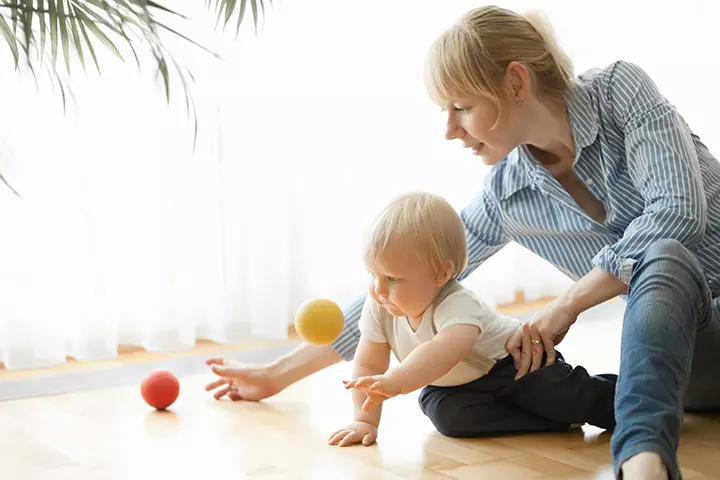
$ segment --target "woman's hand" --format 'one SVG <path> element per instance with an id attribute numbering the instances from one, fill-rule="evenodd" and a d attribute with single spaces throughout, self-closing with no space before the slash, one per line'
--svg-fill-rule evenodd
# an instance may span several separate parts
<path id="1" fill-rule="evenodd" d="M 517 371 L 516 378 L 520 378 L 530 372 L 537 370 L 542 364 L 543 352 L 547 353 L 547 366 L 555 363 L 556 357 L 554 346 L 560 343 L 576 320 L 579 314 L 616 296 L 627 292 L 627 285 L 612 275 L 598 268 L 595 268 L 576 282 L 561 296 L 553 302 L 542 312 L 531 320 L 528 325 L 523 325 L 506 343 L 506 348 L 513 357 Z"/>
<path id="2" fill-rule="evenodd" d="M 543 353 L 547 354 L 546 365 L 552 365 L 556 361 L 555 345 L 560 343 L 577 319 L 577 314 L 563 299 L 558 299 L 547 307 L 544 311 L 535 316 L 531 321 L 522 325 L 506 342 L 506 348 L 513 357 L 517 371 L 516 380 L 538 369 L 542 366 Z"/>
<path id="3" fill-rule="evenodd" d="M 215 390 L 213 396 L 218 400 L 225 396 L 234 401 L 240 400 L 259 401 L 274 395 L 282 390 L 279 380 L 272 373 L 268 366 L 248 366 L 234 360 L 228 360 L 221 357 L 209 358 L 205 363 L 219 378 L 212 382 L 207 384 L 205 388 L 208 391 Z"/>

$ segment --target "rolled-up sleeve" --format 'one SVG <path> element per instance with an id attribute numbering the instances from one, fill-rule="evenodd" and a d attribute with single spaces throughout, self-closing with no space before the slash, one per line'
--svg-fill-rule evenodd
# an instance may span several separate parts
<path id="1" fill-rule="evenodd" d="M 331 347 L 346 361 L 352 361 L 359 343 L 361 333 L 359 329 L 359 322 L 367 294 L 364 294 L 359 296 L 349 305 L 343 310 L 344 318 L 344 327 L 338 338 L 332 342 Z"/>
<path id="2" fill-rule="evenodd" d="M 595 266 L 614 275 L 626 284 L 630 282 L 636 263 L 651 244 L 661 239 L 676 239 L 689 249 L 700 242 L 704 235 L 706 219 L 706 204 L 699 164 L 691 132 L 676 110 L 663 96 L 647 73 L 632 63 L 618 62 L 607 84 L 607 97 L 612 106 L 612 118 L 624 135 L 628 172 L 632 181 L 645 200 L 644 212 L 629 224 L 619 241 L 600 250 L 592 261 Z"/>

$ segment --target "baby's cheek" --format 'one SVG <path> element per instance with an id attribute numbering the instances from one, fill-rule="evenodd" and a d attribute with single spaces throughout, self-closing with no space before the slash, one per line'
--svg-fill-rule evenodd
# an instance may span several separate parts
<path id="1" fill-rule="evenodd" d="M 398 303 L 402 304 L 407 302 L 407 292 L 400 286 L 395 285 L 390 289 L 389 294 L 389 298 L 392 303 L 398 304 Z"/>
<path id="2" fill-rule="evenodd" d="M 371 298 L 371 299 L 377 303 L 380 303 L 378 298 L 375 293 L 374 285 L 372 283 L 368 288 L 368 294 Z"/>

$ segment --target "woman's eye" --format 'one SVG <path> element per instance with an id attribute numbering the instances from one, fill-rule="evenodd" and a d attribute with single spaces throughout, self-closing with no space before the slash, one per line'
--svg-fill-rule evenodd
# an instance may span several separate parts
<path id="1" fill-rule="evenodd" d="M 468 111 L 471 107 L 465 107 L 455 106 L 454 109 L 457 112 L 464 112 Z"/>
<path id="2" fill-rule="evenodd" d="M 392 283 L 396 282 L 397 280 L 397 278 L 393 277 L 387 277 L 387 280 Z"/>

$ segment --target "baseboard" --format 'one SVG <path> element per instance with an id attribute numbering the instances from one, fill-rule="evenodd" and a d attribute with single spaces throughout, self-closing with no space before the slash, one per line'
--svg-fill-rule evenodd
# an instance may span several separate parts
<path id="1" fill-rule="evenodd" d="M 289 335 L 289 339 L 268 341 L 259 340 L 241 344 L 223 344 L 207 340 L 199 339 L 194 347 L 186 350 L 174 352 L 149 352 L 140 346 L 134 345 L 119 345 L 118 354 L 113 358 L 105 360 L 78 360 L 70 356 L 66 357 L 65 363 L 42 368 L 21 370 L 9 370 L 0 362 L 0 381 L 33 376 L 108 368 L 121 364 L 160 361 L 200 355 L 206 355 L 207 357 L 218 356 L 232 352 L 247 350 L 273 348 L 298 342 L 299 338 L 295 335 Z"/>

